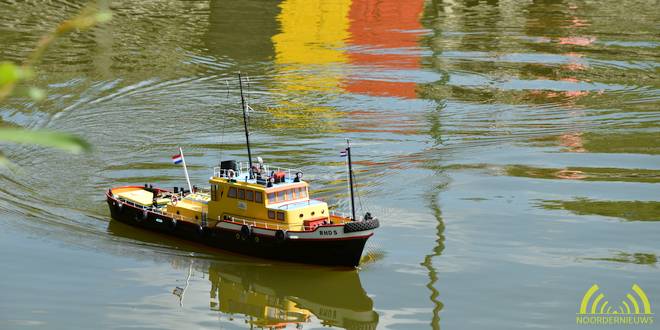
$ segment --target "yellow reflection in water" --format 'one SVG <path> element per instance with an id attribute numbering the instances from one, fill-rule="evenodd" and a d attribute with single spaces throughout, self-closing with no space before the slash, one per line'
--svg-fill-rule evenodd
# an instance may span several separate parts
<path id="1" fill-rule="evenodd" d="M 349 25 L 348 14 L 351 4 L 351 0 L 324 1 L 318 0 L 288 0 L 280 4 L 281 12 L 278 18 L 282 31 L 272 38 L 276 53 L 275 61 L 278 72 L 274 79 L 275 89 L 284 95 L 278 103 L 278 108 L 268 110 L 276 117 L 288 119 L 286 124 L 301 127 L 317 124 L 320 119 L 328 119 L 337 116 L 334 108 L 318 104 L 323 96 L 342 93 L 340 83 L 344 76 L 341 69 L 342 64 L 348 62 L 347 54 L 342 50 L 349 35 Z M 324 123 L 324 128 L 332 127 L 331 123 Z"/>
<path id="2" fill-rule="evenodd" d="M 302 64 L 317 64 L 342 63 L 347 61 L 347 56 L 339 49 L 345 45 L 345 40 L 349 37 L 348 26 L 349 28 L 348 14 L 351 0 L 324 1 L 320 0 L 288 0 L 281 4 L 281 12 L 277 19 L 281 25 L 281 32 L 273 37 L 276 53 L 276 63 L 297 65 Z"/>
<path id="3" fill-rule="evenodd" d="M 375 329 L 378 322 L 378 316 L 373 310 L 373 303 L 362 288 L 358 274 L 354 271 L 338 271 L 314 267 L 300 266 L 280 266 L 264 267 L 234 264 L 220 264 L 212 263 L 209 268 L 209 278 L 211 282 L 211 309 L 230 314 L 241 314 L 246 316 L 250 324 L 257 327 L 276 328 L 294 325 L 301 327 L 312 320 L 313 315 L 324 325 L 347 328 Z"/>

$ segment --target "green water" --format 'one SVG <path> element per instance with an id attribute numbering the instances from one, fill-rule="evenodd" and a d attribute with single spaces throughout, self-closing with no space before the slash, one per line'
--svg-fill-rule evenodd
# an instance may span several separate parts
<path id="1" fill-rule="evenodd" d="M 660 306 L 660 187 L 660 57 L 657 1 L 312 1 L 245 1 L 110 1 L 112 23 L 58 40 L 39 66 L 36 84 L 49 92 L 39 104 L 18 94 L 0 105 L 0 125 L 55 129 L 79 134 L 95 147 L 91 154 L 75 155 L 29 146 L 1 145 L 2 152 L 18 168 L 0 170 L 0 329 L 244 328 L 281 326 L 311 328 L 330 326 L 358 329 L 574 329 L 583 294 L 595 283 L 616 309 L 635 283 L 644 290 L 655 314 Z M 346 137 L 351 137 L 360 195 L 358 209 L 378 215 L 382 225 L 367 246 L 363 267 L 354 271 L 288 264 L 239 256 L 128 227 L 110 220 L 103 192 L 113 185 L 152 183 L 167 187 L 186 184 L 180 167 L 172 165 L 169 159 L 182 145 L 194 184 L 204 185 L 220 158 L 246 160 L 236 77 L 238 71 L 249 74 L 253 153 L 270 163 L 302 168 L 315 194 L 345 212 L 348 208 L 343 160 L 338 155 Z M 78 11 L 82 3 L 0 1 L 0 59 L 21 61 L 45 33 Z"/>

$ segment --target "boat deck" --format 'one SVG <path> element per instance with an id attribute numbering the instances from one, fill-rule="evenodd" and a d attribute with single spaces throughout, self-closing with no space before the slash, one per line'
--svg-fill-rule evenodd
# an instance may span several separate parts
<path id="1" fill-rule="evenodd" d="M 241 162 L 239 165 L 239 170 L 233 173 L 233 178 L 230 172 L 231 170 L 218 167 L 214 167 L 213 176 L 217 178 L 231 178 L 239 182 L 243 182 L 253 184 L 267 184 L 269 178 L 271 173 L 284 173 L 285 175 L 282 181 L 277 181 L 273 182 L 273 187 L 280 187 L 295 183 L 295 173 L 303 173 L 300 170 L 288 168 L 274 167 L 267 165 L 263 165 L 262 174 L 261 178 L 256 178 L 259 176 L 253 173 L 253 178 L 250 178 L 250 172 L 247 164 Z"/>
<path id="2" fill-rule="evenodd" d="M 311 225 L 279 223 L 275 221 L 265 221 L 261 219 L 246 218 L 239 216 L 227 216 L 221 219 L 206 219 L 204 224 L 201 216 L 195 217 L 195 215 L 206 211 L 207 205 L 210 200 L 209 193 L 202 191 L 184 195 L 171 192 L 165 190 L 155 189 L 157 193 L 157 205 L 152 204 L 154 193 L 140 186 L 131 186 L 111 189 L 111 196 L 121 202 L 135 207 L 144 211 L 162 215 L 178 221 L 183 221 L 200 225 L 207 224 L 211 226 L 215 226 L 222 222 L 226 222 L 249 225 L 256 228 L 271 230 L 304 231 L 314 231 L 320 224 Z M 297 202 L 285 202 L 271 205 L 268 209 L 283 210 L 290 210 L 325 203 L 318 200 L 311 199 Z M 329 212 L 326 225 L 335 225 L 349 222 L 350 218 L 344 214 Z M 173 212 L 171 208 L 173 201 L 181 212 L 177 213 Z"/>

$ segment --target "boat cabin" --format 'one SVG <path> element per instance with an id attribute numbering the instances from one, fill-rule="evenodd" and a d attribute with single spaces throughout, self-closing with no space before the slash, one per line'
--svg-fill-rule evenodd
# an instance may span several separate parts
<path id="1" fill-rule="evenodd" d="M 329 221 L 329 213 L 327 203 L 309 198 L 309 184 L 302 180 L 302 173 L 298 172 L 292 177 L 293 171 L 288 169 L 275 169 L 271 171 L 268 167 L 262 164 L 255 169 L 237 168 L 230 163 L 214 169 L 214 174 L 209 181 L 211 185 L 210 198 L 208 205 L 208 220 L 228 220 L 257 222 L 257 226 L 271 228 L 291 230 L 304 230 Z"/>
<path id="2" fill-rule="evenodd" d="M 214 168 L 214 174 L 209 180 L 211 190 L 198 190 L 183 197 L 172 197 L 172 202 L 167 205 L 167 213 L 179 215 L 185 220 L 208 226 L 215 226 L 218 221 L 229 220 L 236 222 L 243 222 L 260 227 L 271 229 L 296 230 L 310 230 L 319 225 L 330 222 L 329 212 L 327 203 L 309 198 L 309 184 L 302 180 L 302 173 L 280 168 L 271 170 L 268 166 L 261 164 L 251 170 L 241 164 L 238 166 L 234 161 L 223 162 L 221 167 Z"/>

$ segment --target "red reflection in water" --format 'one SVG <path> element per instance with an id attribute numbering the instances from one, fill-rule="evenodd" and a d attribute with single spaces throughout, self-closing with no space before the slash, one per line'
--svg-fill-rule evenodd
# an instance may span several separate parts
<path id="1" fill-rule="evenodd" d="M 590 80 L 582 78 L 584 74 L 589 68 L 583 58 L 584 54 L 577 52 L 568 52 L 563 54 L 569 59 L 567 63 L 561 66 L 561 75 L 557 80 L 576 84 L 576 88 L 571 90 L 563 91 L 544 91 L 538 90 L 530 92 L 532 95 L 541 97 L 551 101 L 555 100 L 560 101 L 563 107 L 571 109 L 579 109 L 578 101 L 588 96 L 591 92 L 587 90 L 580 89 L 579 83 L 588 82 Z M 591 24 L 587 21 L 576 16 L 572 16 L 567 25 L 561 27 L 568 31 L 568 35 L 552 40 L 559 45 L 589 47 L 596 41 L 596 37 L 581 35 L 581 29 Z M 579 130 L 562 134 L 558 136 L 559 144 L 564 147 L 563 151 L 581 153 L 589 151 L 584 147 L 583 135 Z M 562 179 L 582 180 L 587 176 L 581 171 L 564 169 L 555 173 L 555 176 Z M 570 111 L 571 116 L 580 116 L 583 114 L 578 111 Z M 578 5 L 570 5 L 569 9 L 574 10 L 578 9 Z M 541 39 L 544 41 L 550 41 L 547 39 Z"/>
<path id="2" fill-rule="evenodd" d="M 532 94 L 540 95 L 542 94 L 549 99 L 559 99 L 563 100 L 563 105 L 569 107 L 574 107 L 577 100 L 590 94 L 590 92 L 584 90 L 576 89 L 573 90 L 557 92 L 549 91 L 544 92 L 540 91 L 533 91 Z M 577 73 L 589 69 L 581 60 L 584 55 L 580 53 L 569 52 L 562 54 L 570 58 L 569 63 L 561 66 L 562 71 L 570 73 Z M 561 37 L 557 39 L 557 43 L 561 45 L 582 46 L 590 46 L 596 41 L 596 37 L 590 36 L 584 36 L 570 35 L 572 36 Z M 563 27 L 574 33 L 579 33 L 580 29 L 591 24 L 587 21 L 574 16 L 568 25 Z M 574 83 L 587 82 L 590 80 L 578 79 L 576 76 L 560 77 L 560 81 L 570 82 Z M 580 147 L 574 150 L 578 152 L 583 152 L 584 148 Z M 579 7 L 571 5 L 570 9 L 574 10 Z M 573 138 L 579 138 L 579 136 L 573 136 Z"/>
<path id="3" fill-rule="evenodd" d="M 590 45 L 597 39 L 594 37 L 586 37 L 572 36 L 570 37 L 565 37 L 559 38 L 559 44 L 565 45 L 569 45 L 586 46 Z"/>
<path id="4" fill-rule="evenodd" d="M 400 82 L 376 80 L 359 80 L 355 79 L 350 81 L 346 84 L 345 89 L 350 92 L 376 96 L 394 96 L 411 99 L 416 98 L 415 88 L 417 83 L 411 82 Z"/>
<path id="5" fill-rule="evenodd" d="M 349 59 L 352 64 L 360 66 L 376 66 L 380 69 L 388 70 L 417 69 L 420 65 L 420 54 L 413 53 L 412 48 L 418 47 L 418 34 L 414 32 L 423 28 L 419 20 L 424 6 L 424 0 L 401 1 L 397 0 L 354 0 L 351 6 L 349 17 L 351 21 L 349 31 L 351 35 L 350 44 L 358 49 L 349 53 Z M 351 79 L 343 86 L 348 92 L 379 96 L 392 96 L 404 98 L 416 98 L 415 83 L 390 80 L 362 79 Z"/>
<path id="6" fill-rule="evenodd" d="M 577 152 L 581 153 L 586 151 L 583 145 L 582 132 L 577 132 L 575 133 L 569 133 L 560 135 L 559 139 L 561 146 L 567 147 L 567 151 L 573 152 Z"/>

